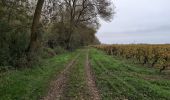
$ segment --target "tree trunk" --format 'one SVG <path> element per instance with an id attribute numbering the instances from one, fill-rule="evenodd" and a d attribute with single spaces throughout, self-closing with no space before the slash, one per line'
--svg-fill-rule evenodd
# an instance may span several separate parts
<path id="1" fill-rule="evenodd" d="M 39 44 L 38 45 L 38 41 L 37 26 L 38 26 L 41 15 L 42 8 L 44 3 L 44 0 L 38 0 L 34 15 L 34 16 L 31 29 L 31 39 L 27 49 L 28 52 L 36 52 L 37 49 Z"/>

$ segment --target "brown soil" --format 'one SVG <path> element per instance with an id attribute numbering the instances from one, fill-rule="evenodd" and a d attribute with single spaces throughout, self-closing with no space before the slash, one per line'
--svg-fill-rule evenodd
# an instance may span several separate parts
<path id="1" fill-rule="evenodd" d="M 85 68 L 86 76 L 86 80 L 89 92 L 89 93 L 91 97 L 89 97 L 93 100 L 101 100 L 100 94 L 98 89 L 97 88 L 94 77 L 93 78 L 92 70 L 90 66 L 89 60 L 89 56 L 88 52 L 89 52 L 88 50 L 86 57 Z"/>
<path id="2" fill-rule="evenodd" d="M 66 84 L 68 81 L 68 76 L 70 73 L 70 71 L 72 67 L 75 63 L 76 62 L 79 55 L 78 55 L 68 64 L 67 64 L 66 68 L 57 76 L 55 80 L 54 80 L 50 83 L 50 87 L 48 92 L 46 96 L 41 99 L 42 100 L 59 100 L 61 97 L 63 93 L 64 87 L 65 89 Z"/>

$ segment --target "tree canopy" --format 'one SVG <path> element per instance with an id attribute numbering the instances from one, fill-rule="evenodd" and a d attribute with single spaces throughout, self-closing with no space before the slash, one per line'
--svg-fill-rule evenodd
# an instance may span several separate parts
<path id="1" fill-rule="evenodd" d="M 109 0 L 34 0 L 36 1 L 28 0 L 0 0 L 0 36 L 1 34 L 0 41 L 0 65 L 11 66 L 29 66 L 31 61 L 37 61 L 37 57 L 45 51 L 51 51 L 57 52 L 56 48 L 61 48 L 64 50 L 73 50 L 77 48 L 82 46 L 86 46 L 92 44 L 100 44 L 99 40 L 96 38 L 95 34 L 100 26 L 99 19 L 103 19 L 105 21 L 111 21 L 114 14 L 114 8 L 113 3 Z"/>

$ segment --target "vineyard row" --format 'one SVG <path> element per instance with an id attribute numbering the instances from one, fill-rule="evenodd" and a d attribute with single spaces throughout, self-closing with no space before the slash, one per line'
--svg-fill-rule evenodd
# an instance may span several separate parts
<path id="1" fill-rule="evenodd" d="M 94 47 L 101 50 L 105 51 L 107 54 L 115 56 L 119 56 L 127 59 L 136 59 L 137 61 L 138 62 L 144 65 L 146 64 L 152 67 L 160 68 L 160 72 L 161 72 L 166 69 L 169 69 L 170 67 L 170 45 L 167 44 L 163 45 L 148 45 L 140 44 L 142 45 L 137 45 L 133 44 L 135 45 L 97 45 L 92 47 Z"/>

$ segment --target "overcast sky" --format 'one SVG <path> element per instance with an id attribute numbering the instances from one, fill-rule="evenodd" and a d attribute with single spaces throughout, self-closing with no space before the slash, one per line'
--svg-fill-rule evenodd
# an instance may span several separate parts
<path id="1" fill-rule="evenodd" d="M 117 43 L 121 44 L 124 43 L 150 43 L 154 44 L 161 43 L 170 43 L 170 0 L 111 0 L 113 1 L 116 8 L 115 9 L 116 14 L 114 16 L 113 22 L 107 23 L 101 20 L 101 26 L 99 30 L 96 35 L 102 43 L 112 44 Z"/>

